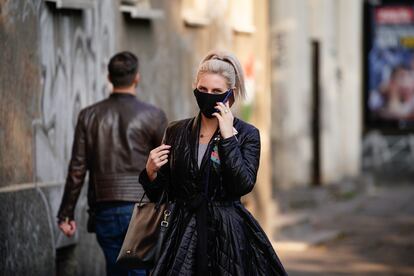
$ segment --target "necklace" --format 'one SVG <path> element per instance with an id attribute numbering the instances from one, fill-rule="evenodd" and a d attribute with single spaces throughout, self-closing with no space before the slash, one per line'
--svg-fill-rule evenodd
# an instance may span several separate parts
<path id="1" fill-rule="evenodd" d="M 202 131 L 200 127 L 199 133 L 199 137 L 202 138 L 209 137 L 213 136 L 216 131 L 215 129 L 204 128 L 204 132 L 202 134 Z"/>
<path id="2" fill-rule="evenodd" d="M 207 134 L 200 134 L 199 136 L 200 138 L 204 138 L 208 136 Z"/>
<path id="3" fill-rule="evenodd" d="M 204 133 L 200 133 L 199 137 L 202 138 L 209 136 L 207 134 L 209 133 L 205 134 L 207 133 L 202 134 Z M 212 135 L 212 134 L 211 133 L 211 135 Z"/>

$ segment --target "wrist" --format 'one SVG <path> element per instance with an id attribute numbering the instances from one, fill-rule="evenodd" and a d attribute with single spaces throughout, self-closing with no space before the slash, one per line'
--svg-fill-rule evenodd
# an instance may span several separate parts
<path id="1" fill-rule="evenodd" d="M 157 173 L 155 172 L 151 174 L 148 174 L 148 177 L 151 182 L 154 181 L 157 176 Z"/>
<path id="2" fill-rule="evenodd" d="M 63 217 L 58 217 L 58 225 L 65 223 L 68 224 L 71 219 L 67 216 Z"/>
<path id="3" fill-rule="evenodd" d="M 223 139 L 225 139 L 229 138 L 233 136 L 233 133 L 231 132 L 224 132 L 226 133 L 222 132 L 221 135 Z"/>
<path id="4" fill-rule="evenodd" d="M 156 178 L 157 174 L 156 172 L 148 168 L 146 168 L 146 173 L 148 178 L 151 182 Z"/>

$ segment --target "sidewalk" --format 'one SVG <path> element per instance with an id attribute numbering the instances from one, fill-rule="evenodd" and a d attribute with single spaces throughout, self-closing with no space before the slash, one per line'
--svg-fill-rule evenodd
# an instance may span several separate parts
<path id="1" fill-rule="evenodd" d="M 369 179 L 359 183 L 349 182 L 323 188 L 309 188 L 286 192 L 281 192 L 278 196 L 280 204 L 281 213 L 274 225 L 277 234 L 274 238 L 274 246 L 290 276 L 292 275 L 414 275 L 414 183 L 410 185 L 393 183 L 392 185 L 376 186 Z"/>

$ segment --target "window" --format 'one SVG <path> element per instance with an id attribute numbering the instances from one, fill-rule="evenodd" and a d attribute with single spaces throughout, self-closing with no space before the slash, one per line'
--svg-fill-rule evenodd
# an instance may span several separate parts
<path id="1" fill-rule="evenodd" d="M 50 2 L 55 3 L 57 9 L 82 9 L 93 8 L 96 0 L 45 0 L 45 2 Z"/>
<path id="2" fill-rule="evenodd" d="M 164 15 L 163 11 L 157 9 L 153 9 L 152 10 L 151 5 L 149 0 L 122 0 L 121 2 L 120 11 L 124 13 L 128 13 L 132 17 L 130 18 L 143 19 L 154 19 L 163 17 Z"/>

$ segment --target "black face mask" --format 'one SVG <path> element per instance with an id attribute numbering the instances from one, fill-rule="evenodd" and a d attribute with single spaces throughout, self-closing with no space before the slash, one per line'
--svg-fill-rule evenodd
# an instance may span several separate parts
<path id="1" fill-rule="evenodd" d="M 225 103 L 230 97 L 232 93 L 231 89 L 221 94 L 213 94 L 202 92 L 195 88 L 194 92 L 198 105 L 202 114 L 208 118 L 212 118 L 214 117 L 212 114 L 219 111 L 214 107 L 217 105 L 217 102 L 223 102 Z"/>

